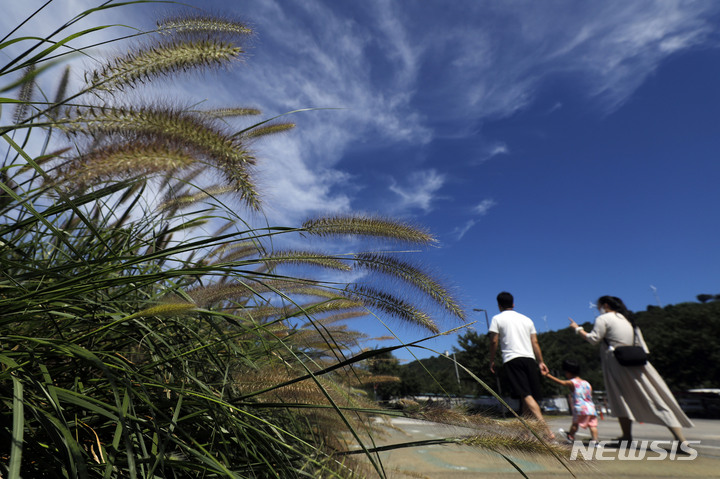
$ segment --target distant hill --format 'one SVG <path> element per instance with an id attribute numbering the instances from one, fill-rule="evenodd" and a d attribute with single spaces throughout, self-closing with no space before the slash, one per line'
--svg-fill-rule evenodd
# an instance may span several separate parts
<path id="1" fill-rule="evenodd" d="M 720 388 L 720 300 L 704 303 L 683 303 L 662 308 L 649 306 L 646 311 L 637 314 L 637 322 L 641 329 L 650 350 L 652 363 L 673 390 L 684 390 L 690 388 Z"/>

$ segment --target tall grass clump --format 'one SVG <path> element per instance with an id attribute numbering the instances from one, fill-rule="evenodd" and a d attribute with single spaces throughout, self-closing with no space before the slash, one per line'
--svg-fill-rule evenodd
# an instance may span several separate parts
<path id="1" fill-rule="evenodd" d="M 282 477 L 357 477 L 386 475 L 372 445 L 372 416 L 383 412 L 361 392 L 370 379 L 362 363 L 377 353 L 362 349 L 363 334 L 348 328 L 347 320 L 376 314 L 436 334 L 440 312 L 462 321 L 465 313 L 447 289 L 418 266 L 390 254 L 319 252 L 317 241 L 348 236 L 402 244 L 431 245 L 435 239 L 421 228 L 384 218 L 355 215 L 311 219 L 297 227 L 255 227 L 250 220 L 261 212 L 262 200 L 252 173 L 257 161 L 248 142 L 293 128 L 293 124 L 263 121 L 235 128 L 232 120 L 245 121 L 261 112 L 244 106 L 203 110 L 162 102 L 144 103 L 131 94 L 156 80 L 190 71 L 225 67 L 243 57 L 243 40 L 253 32 L 241 22 L 203 15 L 178 16 L 161 22 L 122 55 L 99 63 L 78 76 L 83 82 L 71 86 L 67 68 L 58 77 L 54 96 L 39 88 L 36 80 L 78 39 L 88 37 L 101 27 L 62 36 L 75 22 L 95 12 L 85 11 L 47 37 L 9 37 L 0 42 L 0 50 L 19 51 L 0 70 L 3 105 L 15 107 L 11 120 L 0 125 L 4 151 L 0 181 L 0 457 L 2 477 Z M 363 278 L 363 283 L 318 280 L 325 273 Z M 285 236 L 304 246 L 285 250 L 277 247 Z M 97 54 L 89 47 L 71 47 L 70 51 Z M 102 9 L 131 5 L 105 2 Z M 362 461 L 349 451 L 359 445 Z"/>

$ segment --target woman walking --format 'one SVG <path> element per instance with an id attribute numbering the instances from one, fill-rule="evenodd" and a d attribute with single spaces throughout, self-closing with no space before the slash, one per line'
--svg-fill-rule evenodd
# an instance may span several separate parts
<path id="1" fill-rule="evenodd" d="M 623 435 L 617 439 L 620 443 L 632 440 L 632 422 L 637 421 L 667 426 L 677 441 L 685 442 L 682 427 L 693 427 L 693 424 L 684 413 L 662 378 L 649 361 L 643 366 L 622 366 L 615 357 L 614 352 L 615 347 L 639 344 L 647 353 L 647 347 L 640 331 L 635 326 L 631 315 L 620 298 L 609 296 L 602 296 L 597 303 L 601 314 L 596 318 L 592 332 L 588 333 L 570 317 L 570 326 L 579 335 L 592 344 L 601 344 L 601 362 L 605 385 L 612 414 L 618 418 Z"/>

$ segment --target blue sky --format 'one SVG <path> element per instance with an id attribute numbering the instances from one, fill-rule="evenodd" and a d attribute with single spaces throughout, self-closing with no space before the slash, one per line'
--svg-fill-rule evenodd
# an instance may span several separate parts
<path id="1" fill-rule="evenodd" d="M 568 315 L 582 323 L 595 317 L 588 303 L 607 293 L 623 298 L 631 309 L 642 310 L 648 305 L 693 301 L 698 293 L 719 293 L 720 225 L 714 212 L 719 203 L 720 101 L 720 3 L 704 1 L 422 1 L 188 1 L 247 21 L 257 30 L 245 64 L 210 77 L 212 88 L 202 89 L 203 81 L 175 86 L 214 105 L 234 104 L 258 106 L 269 116 L 300 108 L 340 108 L 295 114 L 296 131 L 258 145 L 263 161 L 257 177 L 267 198 L 266 213 L 272 224 L 292 224 L 316 214 L 355 211 L 385 214 L 428 226 L 441 243 L 422 257 L 424 263 L 448 281 L 469 310 L 480 307 L 496 313 L 495 295 L 505 289 L 515 294 L 517 309 L 533 318 L 539 331 L 566 327 Z M 113 20 L 149 27 L 154 8 L 127 9 Z M 28 11 L 32 2 L 14 3 L 2 24 Z M 423 336 L 421 332 L 398 325 L 396 333 L 407 342 Z M 438 351 L 450 349 L 456 342 L 454 335 L 427 344 Z M 57 3 L 66 13 L 93 2 L 70 0 Z M 355 325 L 375 336 L 384 334 L 378 326 L 367 322 Z M 484 315 L 470 312 L 478 330 L 486 332 Z"/>

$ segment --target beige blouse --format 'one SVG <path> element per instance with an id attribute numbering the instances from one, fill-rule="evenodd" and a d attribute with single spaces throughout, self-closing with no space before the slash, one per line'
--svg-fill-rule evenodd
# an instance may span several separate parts
<path id="1" fill-rule="evenodd" d="M 613 348 L 623 345 L 633 345 L 633 329 L 631 323 L 622 314 L 615 312 L 608 312 L 597 317 L 592 331 L 586 335 L 586 340 L 592 344 L 602 343 L 606 348 L 605 338 Z M 645 351 L 649 352 L 646 344 L 639 329 L 637 329 L 637 333 L 638 345 L 642 346 Z"/>

